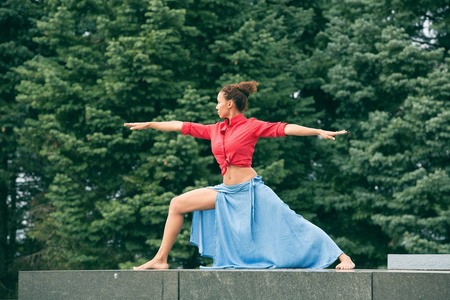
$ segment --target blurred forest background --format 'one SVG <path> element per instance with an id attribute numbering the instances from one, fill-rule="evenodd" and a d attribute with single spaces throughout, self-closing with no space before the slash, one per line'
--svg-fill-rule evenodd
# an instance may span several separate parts
<path id="1" fill-rule="evenodd" d="M 130 268 L 152 258 L 158 248 L 171 198 L 188 190 L 221 183 L 220 171 L 207 142 L 174 132 L 132 131 L 122 126 L 126 122 L 175 120 L 206 123 L 218 122 L 215 106 L 217 93 L 223 85 L 248 80 L 260 81 L 259 91 L 250 97 L 250 109 L 245 116 L 273 122 L 283 121 L 328 130 L 347 130 L 348 134 L 332 141 L 311 137 L 292 137 L 260 140 L 256 149 L 253 166 L 269 186 L 294 210 L 325 230 L 355 262 L 358 268 L 385 268 L 388 253 L 450 253 L 450 0 L 444 0 L 251 0 L 1 0 L 0 12 L 0 298 L 16 297 L 18 270 Z M 170 255 L 170 268 L 194 268 L 211 262 L 201 258 L 196 247 L 188 245 L 191 215 L 186 215 L 185 226 Z"/>

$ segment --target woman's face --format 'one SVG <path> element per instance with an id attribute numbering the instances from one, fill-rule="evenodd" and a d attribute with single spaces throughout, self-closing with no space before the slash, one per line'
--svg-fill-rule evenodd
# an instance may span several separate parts
<path id="1" fill-rule="evenodd" d="M 226 100 L 223 92 L 220 92 L 218 95 L 217 99 L 218 103 L 216 107 L 218 114 L 220 118 L 227 118 L 229 117 L 230 109 L 229 105 L 231 105 L 232 100 Z"/>

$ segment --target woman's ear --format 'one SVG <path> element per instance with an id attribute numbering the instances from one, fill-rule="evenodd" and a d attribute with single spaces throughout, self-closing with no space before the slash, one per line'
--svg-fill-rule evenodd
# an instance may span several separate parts
<path id="1" fill-rule="evenodd" d="M 234 103 L 232 102 L 234 101 L 230 100 L 227 102 L 227 107 L 230 108 L 232 107 Z"/>

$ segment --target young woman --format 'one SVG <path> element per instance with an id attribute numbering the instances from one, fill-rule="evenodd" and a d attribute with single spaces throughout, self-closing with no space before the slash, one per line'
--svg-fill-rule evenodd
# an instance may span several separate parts
<path id="1" fill-rule="evenodd" d="M 182 226 L 185 213 L 194 211 L 191 234 L 191 243 L 198 246 L 201 255 L 214 258 L 213 268 L 326 268 L 337 259 L 341 260 L 336 269 L 351 269 L 356 267 L 349 256 L 345 255 L 326 233 L 293 211 L 268 187 L 261 180 L 251 165 L 255 145 L 260 137 L 278 137 L 290 135 L 304 136 L 319 135 L 324 138 L 334 140 L 334 136 L 347 133 L 346 131 L 332 132 L 284 123 L 269 123 L 252 118 L 246 119 L 243 114 L 248 106 L 248 97 L 257 90 L 258 82 L 252 81 L 228 85 L 222 88 L 217 97 L 217 114 L 225 121 L 207 125 L 180 121 L 162 122 L 128 123 L 124 124 L 132 130 L 149 128 L 167 131 L 180 131 L 185 135 L 211 140 L 212 151 L 221 169 L 223 184 L 191 191 L 172 199 L 160 248 L 153 259 L 134 269 L 139 270 L 168 268 L 167 260 L 169 252 Z"/>

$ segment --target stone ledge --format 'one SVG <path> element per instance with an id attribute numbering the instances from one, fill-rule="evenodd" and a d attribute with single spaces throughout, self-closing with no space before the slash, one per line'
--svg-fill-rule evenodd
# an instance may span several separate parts
<path id="1" fill-rule="evenodd" d="M 231 299 L 373 299 L 450 299 L 450 271 L 411 271 L 389 270 L 355 270 L 343 271 L 331 270 L 271 269 L 269 270 L 154 270 L 142 271 L 120 270 L 76 271 L 36 271 L 19 273 L 19 300 L 38 299 L 62 299 L 66 300 L 75 299 Z"/>

